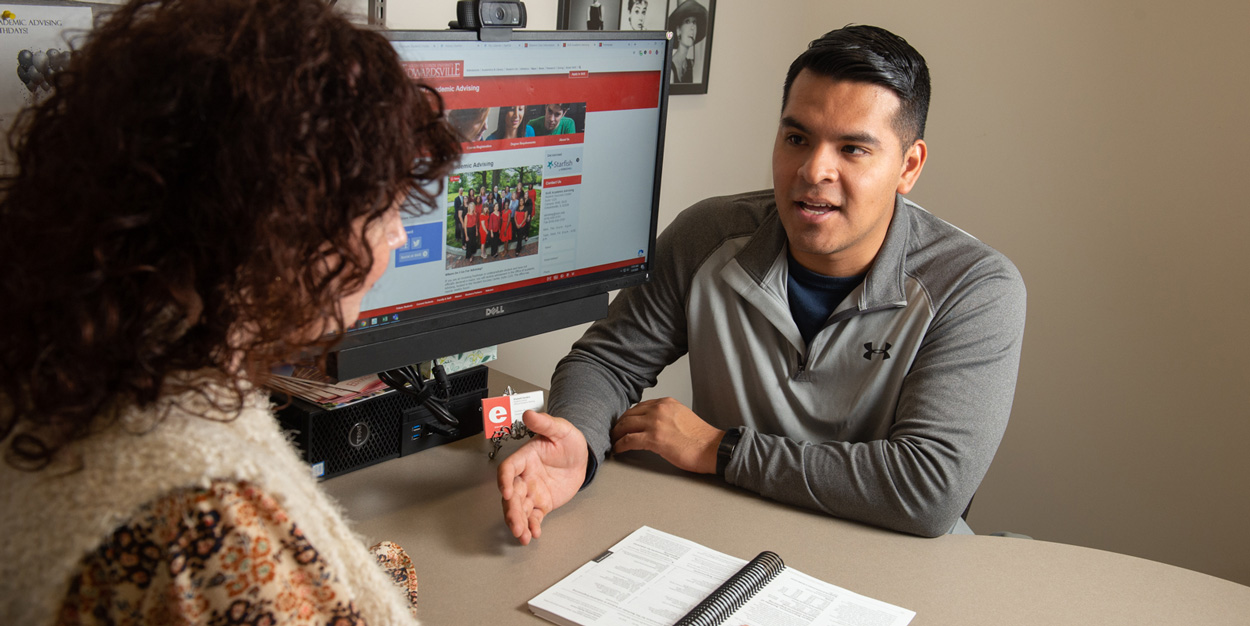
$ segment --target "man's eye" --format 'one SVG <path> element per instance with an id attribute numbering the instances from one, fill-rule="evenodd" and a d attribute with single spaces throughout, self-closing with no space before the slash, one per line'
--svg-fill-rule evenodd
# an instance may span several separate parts
<path id="1" fill-rule="evenodd" d="M 852 145 L 848 145 L 843 147 L 842 151 L 849 154 L 867 154 L 867 151 L 863 147 L 859 146 Z"/>
<path id="2" fill-rule="evenodd" d="M 785 137 L 785 141 L 790 144 L 795 145 L 802 145 L 806 142 L 802 136 L 794 134 L 790 134 Z"/>

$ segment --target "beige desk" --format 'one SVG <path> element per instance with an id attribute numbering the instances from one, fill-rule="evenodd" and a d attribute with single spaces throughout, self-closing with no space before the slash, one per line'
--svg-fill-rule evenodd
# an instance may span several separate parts
<path id="1" fill-rule="evenodd" d="M 715 478 L 678 473 L 653 454 L 633 454 L 605 463 L 589 488 L 545 520 L 542 538 L 522 548 L 504 527 L 495 476 L 498 461 L 488 461 L 489 444 L 482 439 L 472 438 L 327 480 L 323 485 L 343 505 L 355 528 L 372 541 L 391 540 L 404 547 L 417 565 L 420 584 L 420 616 L 427 625 L 547 624 L 529 613 L 525 602 L 640 526 L 648 525 L 748 560 L 765 548 L 779 554 L 789 565 L 825 581 L 916 611 L 915 625 L 1038 625 L 1250 624 L 1250 587 L 1164 564 L 1102 551 L 1041 541 L 979 536 L 948 536 L 935 539 L 915 538 L 797 510 L 727 486 Z M 491 387 L 518 386 L 516 380 L 492 372 Z M 519 443 L 509 441 L 501 454 L 515 450 Z"/>

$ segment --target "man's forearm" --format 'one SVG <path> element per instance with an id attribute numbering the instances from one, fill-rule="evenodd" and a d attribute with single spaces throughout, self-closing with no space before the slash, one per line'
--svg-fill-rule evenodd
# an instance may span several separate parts
<path id="1" fill-rule="evenodd" d="M 581 431 L 586 440 L 595 463 L 605 458 L 611 447 L 610 432 L 613 419 L 627 409 L 630 404 L 626 391 L 604 367 L 585 355 L 574 352 L 564 358 L 557 367 L 553 375 L 551 392 L 547 410 L 550 414 L 565 418 Z"/>
<path id="2" fill-rule="evenodd" d="M 977 460 L 956 460 L 948 457 L 953 452 L 934 450 L 940 446 L 917 440 L 811 444 L 746 430 L 725 473 L 727 481 L 781 502 L 885 528 L 922 536 L 939 536 L 949 530 L 969 502 L 989 462 Z"/>

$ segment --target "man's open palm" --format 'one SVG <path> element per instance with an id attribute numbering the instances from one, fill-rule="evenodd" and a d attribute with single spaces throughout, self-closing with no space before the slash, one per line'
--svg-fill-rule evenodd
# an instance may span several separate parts
<path id="1" fill-rule="evenodd" d="M 502 462 L 498 471 L 498 484 L 502 497 L 505 520 L 511 532 L 524 546 L 541 535 L 541 522 L 549 512 L 571 500 L 584 483 L 588 458 L 587 444 L 580 431 L 564 419 L 533 411 L 526 411 L 523 417 L 524 425 L 537 435 Z"/>

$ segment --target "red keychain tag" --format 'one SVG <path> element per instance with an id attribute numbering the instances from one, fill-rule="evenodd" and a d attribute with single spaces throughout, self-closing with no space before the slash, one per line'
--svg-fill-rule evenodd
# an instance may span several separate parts
<path id="1" fill-rule="evenodd" d="M 512 394 L 482 399 L 483 430 L 484 437 L 489 440 L 502 430 L 507 429 L 511 432 L 515 424 L 522 422 L 522 416 L 525 410 L 538 410 L 542 408 L 544 402 L 542 390 L 526 393 Z"/>

